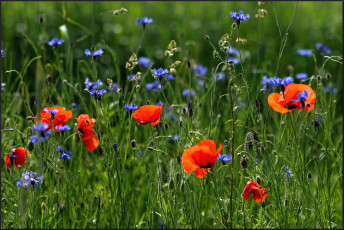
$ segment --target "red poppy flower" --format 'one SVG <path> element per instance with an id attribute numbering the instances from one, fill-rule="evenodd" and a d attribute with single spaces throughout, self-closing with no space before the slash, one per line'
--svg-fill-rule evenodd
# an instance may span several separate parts
<path id="1" fill-rule="evenodd" d="M 58 126 L 65 126 L 66 123 L 73 115 L 72 111 L 65 111 L 62 107 L 56 106 L 53 107 L 45 107 L 40 113 L 38 117 L 38 114 L 36 117 L 36 122 L 39 122 L 39 116 L 40 118 L 41 118 L 41 122 L 48 124 L 48 128 L 46 129 L 51 129 L 52 127 L 52 119 L 51 117 L 53 113 L 54 119 L 54 131 L 57 132 L 61 132 L 57 129 L 55 128 Z"/>
<path id="2" fill-rule="evenodd" d="M 267 194 L 267 190 L 254 181 L 252 180 L 250 180 L 245 186 L 243 193 L 243 196 L 244 200 L 248 200 L 252 192 L 253 196 L 253 199 L 257 202 L 259 203 L 266 199 L 268 192 Z"/>
<path id="3" fill-rule="evenodd" d="M 284 97 L 285 95 L 285 101 L 282 92 L 278 93 L 273 93 L 269 95 L 268 100 L 269 105 L 277 112 L 282 113 L 286 113 L 291 111 L 295 109 L 299 109 L 307 111 L 311 111 L 313 108 L 316 101 L 316 96 L 313 90 L 310 86 L 302 84 L 293 84 L 285 85 Z"/>
<path id="4" fill-rule="evenodd" d="M 92 128 L 93 127 L 94 127 L 96 120 L 94 119 L 90 119 L 88 114 L 81 114 L 77 119 L 76 117 L 78 124 L 78 131 L 81 132 L 82 136 L 82 139 L 88 151 L 92 152 L 94 150 L 98 147 L 99 143 L 99 141 Z M 86 122 L 87 120 L 88 122 L 88 123 Z"/>
<path id="5" fill-rule="evenodd" d="M 185 170 L 189 173 L 195 172 L 195 176 L 199 178 L 203 178 L 214 164 L 216 163 L 218 155 L 219 155 L 221 150 L 222 150 L 222 145 L 221 143 L 216 151 L 216 143 L 212 140 L 204 140 L 199 143 L 195 145 L 190 148 L 185 150 L 182 156 L 182 164 Z"/>
<path id="6" fill-rule="evenodd" d="M 160 116 L 163 106 L 151 105 L 145 105 L 143 106 L 142 106 L 138 109 L 132 114 L 133 118 L 141 124 L 145 125 L 146 124 L 150 124 L 153 126 L 157 125 L 160 120 Z"/>
<path id="7" fill-rule="evenodd" d="M 28 150 L 25 152 L 25 148 L 21 147 L 19 147 L 14 149 L 6 155 L 4 159 L 7 167 L 12 168 L 10 167 L 14 167 L 12 166 L 18 167 L 18 165 L 23 166 L 25 163 L 26 159 L 26 152 L 27 154 L 28 157 L 30 153 Z"/>

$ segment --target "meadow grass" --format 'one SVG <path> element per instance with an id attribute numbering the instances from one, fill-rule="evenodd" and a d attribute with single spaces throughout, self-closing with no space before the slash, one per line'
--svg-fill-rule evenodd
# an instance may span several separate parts
<path id="1" fill-rule="evenodd" d="M 342 2 L 265 2 L 260 6 L 255 2 L 7 2 L 1 1 L 1 49 L 5 51 L 1 61 L 1 82 L 6 84 L 1 95 L 1 159 L 15 147 L 29 147 L 30 137 L 36 133 L 30 129 L 36 122 L 34 118 L 45 106 L 60 106 L 73 112 L 73 117 L 67 122 L 72 128 L 64 133 L 51 132 L 51 136 L 44 142 L 35 144 L 24 166 L 10 169 L 1 163 L 1 228 L 160 228 L 158 221 L 164 222 L 163 228 L 322 228 L 343 229 L 342 126 L 343 101 L 342 96 Z M 316 104 L 311 112 L 296 110 L 283 114 L 275 112 L 268 104 L 269 90 L 261 91 L 263 75 L 280 77 L 293 76 L 294 82 L 310 85 L 316 94 Z M 202 180 L 186 172 L 180 161 L 183 151 L 205 139 L 210 139 L 224 146 L 220 154 L 232 154 L 232 162 L 217 162 Z M 160 100 L 164 107 L 161 114 L 162 127 L 139 124 L 123 106 L 127 103 L 142 106 L 148 102 L 155 106 Z M 92 152 L 88 151 L 79 136 L 75 119 L 81 114 L 88 114 L 97 121 L 94 130 L 100 141 L 98 148 Z M 251 198 L 245 201 L 242 194 L 246 183 L 251 179 L 257 182 L 269 192 L 266 200 L 259 204 Z M 168 80 L 164 77 L 156 91 L 147 89 L 146 84 L 155 82 L 150 70 L 161 67 L 168 68 L 177 61 L 181 63 L 175 67 L 174 80 Z M 45 178 L 37 187 L 19 187 L 15 184 L 27 170 L 39 173 Z M 92 81 L 101 80 L 107 93 L 97 100 L 84 90 L 86 77 Z M 152 65 L 149 69 L 138 66 L 129 71 L 126 64 L 133 53 L 150 58 Z M 228 12 L 240 10 L 250 14 L 250 19 L 233 28 L 234 21 Z M 234 65 L 225 61 L 228 57 L 224 51 L 229 45 L 239 50 L 240 64 Z M 61 160 L 55 148 L 59 144 L 74 153 L 68 161 Z M 84 50 L 93 47 L 97 50 L 102 47 L 103 54 L 94 59 L 85 55 Z M 143 27 L 135 23 L 136 17 L 153 17 L 153 22 Z M 314 47 L 318 41 L 333 51 L 327 57 Z M 193 67 L 199 64 L 209 68 L 204 76 L 196 76 Z M 177 50 L 172 56 L 164 55 L 172 39 L 176 41 Z M 64 43 L 54 48 L 46 43 L 55 37 L 64 38 Z M 297 49 L 314 49 L 311 57 L 298 55 Z M 141 80 L 129 82 L 127 75 L 142 72 Z M 118 84 L 120 91 L 110 90 L 107 78 Z M 295 78 L 295 73 L 307 72 L 308 77 L 302 81 Z M 214 73 L 223 72 L 226 79 L 215 82 Z M 183 89 L 192 89 L 196 95 L 182 96 Z M 265 9 L 267 13 L 263 18 L 255 17 L 259 9 Z M 113 11 L 125 7 L 128 12 L 115 16 Z M 332 83 L 338 92 L 326 91 L 327 83 Z M 246 155 L 248 166 L 243 170 L 241 158 Z M 317 129 L 312 121 L 318 118 L 323 120 Z M 187 106 L 192 99 L 192 117 Z M 69 107 L 72 102 L 79 104 L 78 108 Z M 239 38 L 246 39 L 246 43 L 235 42 Z M 169 141 L 176 133 L 179 139 Z M 118 150 L 114 152 L 113 143 L 117 143 Z M 132 147 L 132 140 L 136 141 L 136 147 Z"/>

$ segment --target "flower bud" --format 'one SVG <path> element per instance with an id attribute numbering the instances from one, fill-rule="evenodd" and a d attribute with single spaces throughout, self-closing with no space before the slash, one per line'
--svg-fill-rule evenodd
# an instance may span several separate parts
<path id="1" fill-rule="evenodd" d="M 134 149 L 136 146 L 136 140 L 131 140 L 131 145 Z"/>
<path id="2" fill-rule="evenodd" d="M 160 120 L 157 125 L 158 125 L 159 128 L 163 127 L 162 126 L 162 122 Z"/>
<path id="3" fill-rule="evenodd" d="M 256 178 L 256 182 L 259 184 L 261 184 L 261 179 L 258 175 Z"/>
<path id="4" fill-rule="evenodd" d="M 165 123 L 164 125 L 165 129 L 168 129 L 169 127 L 168 123 Z"/>
<path id="5" fill-rule="evenodd" d="M 240 160 L 240 164 L 243 170 L 244 169 L 245 170 L 247 168 L 248 164 L 246 155 L 244 155 Z"/>
<path id="6" fill-rule="evenodd" d="M 146 105 L 150 105 L 151 104 L 149 100 L 146 100 Z"/>
<path id="7" fill-rule="evenodd" d="M 329 73 L 327 73 L 326 76 L 328 80 L 333 76 Z"/>
<path id="8" fill-rule="evenodd" d="M 310 171 L 309 171 L 307 175 L 307 176 L 310 180 L 312 177 L 312 175 Z"/>
<path id="9" fill-rule="evenodd" d="M 209 39 L 211 38 L 207 35 L 204 36 L 207 41 L 211 40 Z"/>
<path id="10" fill-rule="evenodd" d="M 155 149 L 153 147 L 149 147 L 147 148 L 149 151 L 153 151 Z"/>
<path id="11" fill-rule="evenodd" d="M 117 143 L 113 143 L 113 148 L 114 152 L 117 152 L 118 150 Z"/>

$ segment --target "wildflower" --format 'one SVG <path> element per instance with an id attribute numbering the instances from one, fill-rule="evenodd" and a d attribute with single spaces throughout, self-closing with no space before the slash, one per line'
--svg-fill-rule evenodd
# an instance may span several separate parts
<path id="1" fill-rule="evenodd" d="M 245 16 L 243 11 L 241 10 L 240 9 L 239 13 L 230 11 L 230 15 L 235 21 L 236 19 L 236 23 L 239 27 L 241 21 L 244 21 L 249 19 L 250 15 L 248 14 Z"/>
<path id="2" fill-rule="evenodd" d="M 246 109 L 246 104 L 242 103 L 244 102 L 239 101 L 235 106 L 238 107 L 244 107 L 242 108 Z"/>
<path id="3" fill-rule="evenodd" d="M 240 62 L 240 60 L 239 59 L 230 57 L 230 58 L 227 59 L 226 62 L 231 62 L 235 65 L 239 64 Z"/>
<path id="4" fill-rule="evenodd" d="M 60 41 L 58 38 L 54 38 L 50 41 L 48 41 L 48 43 L 50 46 L 54 46 L 57 47 L 57 46 L 62 44 L 63 42 L 64 44 L 64 41 L 61 37 Z"/>
<path id="5" fill-rule="evenodd" d="M 79 109 L 80 105 L 74 102 L 73 101 L 70 105 L 70 108 L 74 109 L 72 108 Z"/>
<path id="6" fill-rule="evenodd" d="M 294 76 L 298 79 L 306 79 L 308 76 L 308 74 L 306 73 L 298 73 Z"/>
<path id="7" fill-rule="evenodd" d="M 163 229 L 164 223 L 163 221 L 159 221 L 158 224 L 161 228 L 162 229 Z"/>
<path id="8" fill-rule="evenodd" d="M 269 95 L 268 100 L 269 105 L 277 112 L 282 113 L 286 113 L 291 111 L 295 109 L 299 109 L 307 111 L 311 111 L 313 108 L 316 100 L 316 96 L 313 90 L 310 86 L 302 84 L 293 84 L 295 83 L 285 86 L 284 97 L 282 92 L 278 93 L 273 93 Z M 284 99 L 285 96 L 285 101 Z"/>
<path id="9" fill-rule="evenodd" d="M 114 82 L 113 84 L 112 82 L 112 88 L 111 86 L 109 87 L 110 89 L 111 90 L 115 92 L 117 92 L 118 88 L 119 88 L 118 83 Z"/>
<path id="10" fill-rule="evenodd" d="M 198 76 L 205 76 L 207 72 L 208 68 L 201 65 L 196 65 L 198 66 L 193 66 L 192 68 L 194 72 L 195 75 Z"/>
<path id="11" fill-rule="evenodd" d="M 192 97 L 196 94 L 195 93 L 193 90 L 185 89 L 184 89 L 182 93 L 182 95 L 186 97 L 190 94 L 190 97 Z"/>
<path id="12" fill-rule="evenodd" d="M 320 117 L 317 118 L 312 120 L 312 124 L 314 125 L 315 129 L 316 132 L 317 130 L 317 128 L 319 132 L 319 127 L 320 125 L 323 121 L 324 120 Z"/>
<path id="13" fill-rule="evenodd" d="M 325 92 L 332 92 L 334 94 L 338 92 L 338 89 L 333 86 L 335 85 L 331 82 L 327 84 L 328 85 L 324 87 Z"/>
<path id="14" fill-rule="evenodd" d="M 55 132 L 59 132 L 59 130 L 55 128 L 58 126 L 65 126 L 67 121 L 73 116 L 73 113 L 71 111 L 67 111 L 63 109 L 64 108 L 57 106 L 53 106 L 55 107 L 46 107 L 40 112 L 39 117 L 37 114 L 36 118 L 36 122 L 38 122 L 40 116 L 42 122 L 48 125 L 46 129 L 51 129 L 52 127 L 53 122 L 54 124 L 54 130 Z M 54 122 L 51 121 L 54 120 Z"/>
<path id="15" fill-rule="evenodd" d="M 156 80 L 152 83 L 147 83 L 146 85 L 146 89 L 148 90 L 152 90 L 155 92 L 159 91 L 156 89 L 161 89 L 161 83 L 160 85 L 158 80 Z"/>
<path id="16" fill-rule="evenodd" d="M 217 157 L 218 157 L 223 146 L 220 144 L 216 152 L 216 143 L 212 140 L 204 140 L 199 143 L 185 150 L 182 156 L 182 164 L 185 170 L 189 173 L 195 172 L 195 176 L 199 178 L 203 178 L 214 164 L 216 163 Z"/>
<path id="17" fill-rule="evenodd" d="M 1 83 L 1 92 L 4 92 L 4 88 L 6 84 L 7 83 Z"/>
<path id="18" fill-rule="evenodd" d="M 85 53 L 86 56 L 91 56 L 93 57 L 102 56 L 103 52 L 104 53 L 101 47 L 100 49 L 92 52 L 88 49 L 86 49 L 84 53 Z"/>
<path id="19" fill-rule="evenodd" d="M 133 118 L 139 123 L 144 125 L 149 124 L 153 126 L 157 125 L 160 120 L 160 116 L 163 106 L 151 105 L 145 105 L 143 106 L 142 106 L 132 114 Z"/>
<path id="20" fill-rule="evenodd" d="M 138 154 L 141 158 L 143 156 L 143 152 L 144 151 L 140 150 L 139 149 Z"/>
<path id="21" fill-rule="evenodd" d="M 175 80 L 175 78 L 172 74 L 168 74 L 170 75 L 167 75 L 167 80 Z"/>
<path id="22" fill-rule="evenodd" d="M 103 90 L 98 91 L 95 89 L 94 89 L 90 91 L 90 95 L 94 97 L 96 100 L 101 100 L 101 97 L 108 91 L 105 89 L 101 89 Z"/>
<path id="23" fill-rule="evenodd" d="M 140 74 L 137 78 L 136 75 L 137 74 L 130 74 L 132 75 L 128 75 L 128 77 L 127 77 L 129 81 L 133 81 L 136 80 L 136 81 L 140 79 L 141 77 L 141 76 Z"/>
<path id="24" fill-rule="evenodd" d="M 35 173 L 31 171 L 30 173 L 28 172 L 23 173 L 22 176 L 24 178 L 19 179 L 16 183 L 18 187 L 25 187 L 31 184 L 34 188 L 37 188 L 37 184 L 42 182 L 40 181 L 42 181 L 44 177 L 39 174 L 35 174 Z"/>
<path id="25" fill-rule="evenodd" d="M 61 132 L 63 132 L 71 129 L 72 128 L 68 125 L 57 125 L 55 126 L 56 130 L 57 130 Z"/>
<path id="26" fill-rule="evenodd" d="M 293 82 L 293 78 L 290 76 L 285 77 L 282 79 L 274 76 L 270 78 L 266 77 L 268 76 L 263 76 L 263 80 L 261 82 L 262 85 L 264 85 L 263 89 L 267 88 L 271 91 L 277 87 L 280 86 L 284 86 L 284 87 L 292 83 Z"/>
<path id="27" fill-rule="evenodd" d="M 141 58 L 138 58 L 137 62 L 139 63 L 137 64 L 146 68 L 149 68 L 151 65 L 150 59 L 146 57 L 140 57 Z"/>
<path id="28" fill-rule="evenodd" d="M 35 125 L 31 129 L 38 133 L 36 134 L 38 135 L 31 136 L 30 139 L 32 143 L 39 143 L 43 142 L 50 136 L 51 130 L 46 131 L 44 131 L 48 129 L 48 124 L 44 123 L 40 123 Z"/>
<path id="29" fill-rule="evenodd" d="M 82 139 L 88 151 L 92 152 L 94 150 L 98 147 L 99 143 L 99 141 L 92 128 L 93 127 L 94 127 L 96 120 L 94 119 L 90 119 L 88 114 L 81 114 L 77 119 L 78 126 L 78 130 L 81 134 L 82 135 Z"/>
<path id="30" fill-rule="evenodd" d="M 300 54 L 302 56 L 312 56 L 312 50 L 310 49 L 299 49 L 297 50 L 298 54 Z"/>
<path id="31" fill-rule="evenodd" d="M 253 194 L 253 199 L 257 202 L 259 203 L 266 199 L 267 195 L 268 194 L 266 189 L 261 186 L 256 182 L 252 180 L 251 180 L 245 185 L 243 193 L 243 199 L 245 200 L 249 199 L 250 195 Z"/>
<path id="32" fill-rule="evenodd" d="M 316 46 L 316 48 L 322 52 L 322 53 L 329 54 L 331 53 L 331 50 L 329 49 L 324 45 L 320 43 L 317 43 Z"/>
<path id="33" fill-rule="evenodd" d="M 134 103 L 130 105 L 131 104 L 126 103 L 124 107 L 125 109 L 130 111 L 134 111 L 138 109 L 138 106 L 135 104 Z"/>
<path id="34" fill-rule="evenodd" d="M 1 57 L 4 57 L 4 50 L 1 50 Z"/>
<path id="35" fill-rule="evenodd" d="M 157 77 L 161 80 L 163 76 L 164 76 L 170 72 L 166 69 L 158 68 L 160 69 L 153 69 L 152 71 L 153 75 Z"/>
<path id="36" fill-rule="evenodd" d="M 225 74 L 221 72 L 218 72 L 220 73 L 216 73 L 214 76 L 214 79 L 217 81 L 221 81 L 225 79 Z"/>
<path id="37" fill-rule="evenodd" d="M 69 151 L 67 151 L 67 149 L 60 146 L 58 146 L 54 148 L 62 154 L 60 156 L 59 159 L 67 160 L 71 158 L 69 157 L 71 157 L 73 153 Z"/>
<path id="38" fill-rule="evenodd" d="M 164 103 L 160 101 L 156 104 L 159 106 L 162 106 L 163 104 Z"/>
<path id="39" fill-rule="evenodd" d="M 8 168 L 14 167 L 12 166 L 18 167 L 18 165 L 22 166 L 25 164 L 26 158 L 26 153 L 27 151 L 27 156 L 29 156 L 30 152 L 25 150 L 26 149 L 22 147 L 18 147 L 18 148 L 13 149 L 6 155 L 4 159 L 5 161 L 6 167 L 10 167 Z"/>
<path id="40" fill-rule="evenodd" d="M 86 78 L 84 83 L 86 87 L 85 89 L 89 91 L 91 91 L 98 88 L 98 87 L 103 85 L 103 83 L 99 80 L 95 81 L 97 82 L 92 82 L 88 80 L 90 79 Z"/>
<path id="41" fill-rule="evenodd" d="M 286 172 L 288 169 L 287 176 L 291 176 L 292 172 L 291 170 L 288 170 L 289 166 L 286 166 L 283 171 L 283 173 L 287 173 Z"/>
<path id="42" fill-rule="evenodd" d="M 225 163 L 226 162 L 230 162 L 232 160 L 232 156 L 228 154 L 229 155 L 223 154 L 224 155 L 219 154 L 218 158 L 217 156 L 217 161 L 222 161 L 224 165 Z"/>
<path id="43" fill-rule="evenodd" d="M 225 52 L 230 56 L 233 55 L 234 56 L 238 56 L 239 55 L 239 51 L 236 49 L 230 46 L 228 47 L 227 48 Z"/>
<path id="44" fill-rule="evenodd" d="M 141 18 L 141 21 L 139 17 L 137 17 L 136 22 L 136 24 L 142 24 L 143 29 L 145 29 L 146 24 L 149 24 L 153 22 L 153 19 L 151 18 L 145 17 Z"/>
<path id="45" fill-rule="evenodd" d="M 174 143 L 178 140 L 179 136 L 180 135 L 175 134 L 173 137 L 169 137 L 169 141 L 173 143 Z"/>
<path id="46" fill-rule="evenodd" d="M 117 143 L 113 143 L 113 148 L 116 153 L 118 150 L 118 148 Z"/>

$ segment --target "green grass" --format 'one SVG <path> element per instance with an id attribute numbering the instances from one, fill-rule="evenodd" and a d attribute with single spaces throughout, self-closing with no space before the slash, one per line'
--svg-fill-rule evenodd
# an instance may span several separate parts
<path id="1" fill-rule="evenodd" d="M 163 221 L 166 228 L 334 228 L 343 229 L 343 192 L 342 175 L 343 140 L 342 60 L 335 57 L 342 56 L 342 2 L 267 2 L 260 7 L 254 2 L 1 2 L 1 49 L 5 50 L 5 57 L 1 59 L 1 82 L 7 84 L 1 95 L 1 159 L 13 148 L 28 145 L 35 120 L 30 118 L 36 115 L 46 106 L 61 106 L 73 111 L 73 118 L 66 122 L 73 128 L 63 135 L 55 133 L 46 141 L 35 146 L 23 167 L 8 169 L 1 163 L 1 228 L 159 228 L 158 221 Z M 274 112 L 267 102 L 268 92 L 260 92 L 262 76 L 293 76 L 296 83 L 295 73 L 306 72 L 309 76 L 305 82 L 313 88 L 318 99 L 312 112 L 298 110 L 285 114 Z M 217 163 L 202 180 L 187 173 L 177 159 L 188 148 L 205 139 L 211 139 L 224 146 L 220 154 L 230 154 L 235 150 L 234 160 L 224 165 Z M 125 64 L 134 52 L 140 57 L 147 56 L 154 62 L 152 68 L 167 68 L 176 61 L 180 61 L 174 81 L 163 80 L 161 89 L 156 92 L 147 90 L 145 84 L 155 82 L 149 69 L 135 67 L 133 71 L 127 71 Z M 144 105 L 148 99 L 153 105 L 161 101 L 165 104 L 161 117 L 164 127 L 141 125 L 123 108 L 125 103 Z M 77 141 L 76 117 L 86 113 L 97 120 L 95 130 L 101 143 L 94 152 L 88 152 L 81 140 Z M 223 60 L 227 57 L 220 49 L 219 41 L 225 33 L 230 35 L 230 45 L 240 50 L 242 63 L 225 71 L 225 65 L 213 55 L 215 47 Z M 83 90 L 86 76 L 92 81 L 100 79 L 108 90 L 107 77 L 117 82 L 122 92 L 107 92 L 99 103 Z M 268 190 L 267 200 L 258 204 L 251 198 L 245 202 L 242 197 L 243 189 L 249 179 L 255 180 L 258 175 L 261 179 L 260 185 Z M 16 182 L 26 170 L 43 174 L 44 179 L 37 189 L 30 187 L 18 188 Z M 188 61 L 192 65 L 201 64 L 209 69 L 203 79 L 208 87 L 199 87 L 192 69 L 188 67 Z M 240 31 L 231 28 L 234 21 L 228 12 L 242 10 L 250 14 L 250 20 L 240 23 Z M 104 49 L 104 54 L 93 61 L 84 55 L 84 50 L 93 46 Z M 55 149 L 58 144 L 74 152 L 70 160 L 62 161 Z M 331 58 L 326 60 L 314 46 L 319 41 L 332 50 Z M 176 40 L 178 50 L 172 58 L 163 54 L 171 40 Z M 134 21 L 144 16 L 152 17 L 154 21 L 144 29 Z M 64 38 L 65 42 L 55 50 L 46 43 L 55 37 Z M 306 57 L 296 54 L 299 48 L 314 49 L 314 57 Z M 127 81 L 127 75 L 142 71 L 142 78 L 137 82 Z M 212 77 L 214 72 L 226 72 L 226 80 L 215 82 Z M 187 108 L 188 100 L 192 98 L 193 118 L 183 113 L 183 108 Z M 338 93 L 328 93 L 323 89 L 330 81 L 338 89 Z M 191 98 L 182 97 L 182 91 L 187 88 L 193 89 L 197 94 Z M 245 154 L 248 158 L 248 167 L 243 171 L 239 159 Z M 268 13 L 263 19 L 255 18 L 259 8 L 265 8 Z M 324 119 L 317 132 L 314 127 L 312 120 L 318 117 Z M 123 7 L 129 12 L 115 17 L 112 12 Z M 169 143 L 168 136 L 180 135 L 176 143 Z M 80 103 L 80 109 L 69 109 L 71 102 Z M 239 45 L 235 41 L 238 35 L 248 43 Z M 291 177 L 283 172 L 286 165 L 292 172 Z M 118 143 L 118 153 L 111 148 L 114 142 Z M 137 148 L 131 148 L 131 140 L 136 140 Z M 232 185 L 232 223 L 230 198 Z M 234 166 L 233 182 L 231 178 L 232 162 Z M 170 104 L 173 109 L 171 115 L 167 109 Z M 177 115 L 178 121 L 172 121 L 172 115 Z M 246 106 L 236 107 L 241 101 Z M 59 30 L 63 24 L 67 30 Z M 41 15 L 44 23 L 38 22 Z M 252 133 L 256 142 L 252 142 Z"/>

